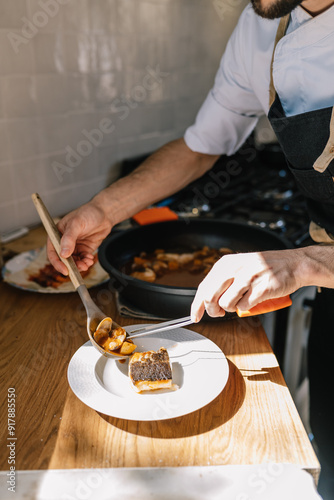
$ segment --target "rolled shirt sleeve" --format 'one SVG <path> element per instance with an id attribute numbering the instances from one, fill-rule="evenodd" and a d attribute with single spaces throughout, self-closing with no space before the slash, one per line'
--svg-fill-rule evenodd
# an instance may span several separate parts
<path id="1" fill-rule="evenodd" d="M 226 108 L 216 100 L 211 90 L 206 99 L 198 112 L 195 123 L 187 129 L 184 138 L 187 145 L 192 151 L 208 154 L 219 155 L 224 154 L 231 155 L 241 147 L 256 125 L 258 118 L 239 114 Z"/>
<path id="2" fill-rule="evenodd" d="M 259 118 L 266 112 L 252 88 L 252 79 L 249 75 L 249 70 L 252 65 L 252 58 L 257 57 L 252 49 L 253 23 L 254 14 L 248 5 L 243 12 L 235 29 L 230 38 L 216 75 L 215 82 L 199 111 L 194 124 L 186 130 L 184 139 L 188 147 L 194 151 L 207 154 L 225 154 L 230 155 L 239 149 L 255 127 Z M 261 58 L 261 53 L 256 55 Z"/>

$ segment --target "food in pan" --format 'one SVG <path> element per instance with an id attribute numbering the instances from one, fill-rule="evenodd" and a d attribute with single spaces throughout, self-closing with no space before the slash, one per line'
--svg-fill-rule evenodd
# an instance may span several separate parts
<path id="1" fill-rule="evenodd" d="M 158 249 L 151 253 L 141 252 L 139 256 L 135 256 L 123 269 L 125 273 L 135 278 L 143 280 L 152 283 L 165 284 L 179 286 L 197 286 L 218 260 L 223 256 L 234 252 L 228 248 L 213 249 L 205 246 L 199 250 L 185 253 L 170 252 L 166 252 L 162 249 Z"/>
<path id="2" fill-rule="evenodd" d="M 129 362 L 129 376 L 132 386 L 136 392 L 149 391 L 160 389 L 170 389 L 174 390 L 179 387 L 172 383 L 172 370 L 167 350 L 163 346 L 157 351 L 150 350 L 152 351 L 134 353 Z"/>
<path id="3" fill-rule="evenodd" d="M 111 318 L 105 317 L 99 324 L 96 330 L 93 335 L 95 340 L 105 351 L 113 354 L 122 355 L 130 355 L 134 351 L 137 346 L 133 343 L 131 339 L 126 339 L 126 331 L 122 327 L 118 326 L 113 329 L 113 323 Z"/>

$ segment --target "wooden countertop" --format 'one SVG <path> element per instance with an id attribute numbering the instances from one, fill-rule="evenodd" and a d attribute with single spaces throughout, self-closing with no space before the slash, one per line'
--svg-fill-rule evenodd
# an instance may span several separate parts
<path id="1" fill-rule="evenodd" d="M 75 351 L 88 340 L 85 325 L 86 317 L 78 295 L 74 293 L 45 295 L 21 290 L 0 282 L 1 355 L 0 368 L 1 390 L 1 442 L 4 447 L 8 437 L 7 420 L 7 388 L 14 387 L 16 392 L 16 470 L 85 468 L 193 466 L 258 464 L 271 462 L 296 464 L 310 472 L 317 482 L 320 467 L 262 326 L 258 317 L 228 321 L 209 322 L 192 325 L 191 329 L 205 335 L 219 345 L 229 360 L 230 373 L 228 383 L 222 392 L 214 401 L 203 408 L 186 416 L 162 421 L 144 422 L 122 420 L 102 415 L 87 407 L 72 393 L 67 381 L 67 366 Z M 45 242 L 44 232 L 40 227 L 21 239 L 5 246 L 19 252 L 40 246 Z M 103 285 L 91 291 L 99 306 L 119 323 L 124 325 L 141 322 L 117 316 L 114 303 L 103 304 L 105 295 Z M 8 455 L 1 453 L 1 470 L 8 470 Z"/>

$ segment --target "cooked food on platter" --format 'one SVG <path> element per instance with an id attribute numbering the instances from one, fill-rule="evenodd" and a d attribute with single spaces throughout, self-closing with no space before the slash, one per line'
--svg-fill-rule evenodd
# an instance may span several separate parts
<path id="1" fill-rule="evenodd" d="M 39 269 L 36 273 L 30 274 L 28 278 L 29 280 L 34 282 L 44 288 L 50 287 L 57 288 L 64 283 L 70 282 L 70 278 L 61 274 L 57 271 L 55 269 L 52 264 L 46 264 L 43 268 Z M 84 278 L 90 273 L 90 269 L 87 270 L 80 273 L 83 278 Z M 94 263 L 98 260 L 96 255 L 94 258 Z"/>
<path id="2" fill-rule="evenodd" d="M 2 270 L 2 274 L 4 281 L 13 286 L 32 292 L 57 294 L 62 293 L 74 292 L 74 287 L 69 278 L 57 272 L 49 262 L 46 251 L 46 247 L 32 250 L 18 254 L 7 262 Z M 94 264 L 86 271 L 81 273 L 87 287 L 88 288 L 98 285 L 104 282 L 108 279 L 108 275 L 99 264 L 96 254 L 94 260 Z"/>
<path id="3" fill-rule="evenodd" d="M 134 351 L 137 346 L 133 343 L 131 339 L 126 340 L 126 331 L 121 327 L 117 325 L 117 326 L 113 328 L 113 322 L 111 318 L 105 317 L 99 324 L 96 330 L 93 335 L 95 340 L 106 352 L 117 355 L 130 355 Z"/>
<path id="4" fill-rule="evenodd" d="M 151 391 L 159 389 L 169 389 L 174 390 L 178 389 L 178 386 L 172 383 L 172 370 L 167 350 L 163 346 L 157 351 L 151 351 L 134 353 L 129 362 L 129 375 L 132 386 L 136 392 Z"/>
<path id="5" fill-rule="evenodd" d="M 142 252 L 125 265 L 122 271 L 126 274 L 138 279 L 152 283 L 156 283 L 174 286 L 182 286 L 197 287 L 216 262 L 222 257 L 227 254 L 234 253 L 231 249 L 225 247 L 217 249 L 206 246 L 196 251 L 183 253 L 171 252 L 166 252 L 162 249 L 157 249 L 152 253 Z"/>

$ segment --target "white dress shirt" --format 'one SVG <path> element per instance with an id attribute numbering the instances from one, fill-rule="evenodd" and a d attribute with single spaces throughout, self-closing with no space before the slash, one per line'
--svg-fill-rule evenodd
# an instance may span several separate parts
<path id="1" fill-rule="evenodd" d="M 269 113 L 269 97 L 270 67 L 275 38 L 279 20 L 267 20 L 257 16 L 249 4 L 243 12 L 229 41 L 217 72 L 214 85 L 197 114 L 195 124 L 187 129 L 184 138 L 186 143 L 191 150 L 203 153 L 230 155 L 237 151 L 255 127 L 260 116 Z M 321 14 L 313 18 L 301 7 L 297 7 L 292 13 L 286 35 L 280 41 L 276 47 L 273 68 L 274 85 L 287 116 L 294 115 L 334 105 L 334 6 Z"/>

